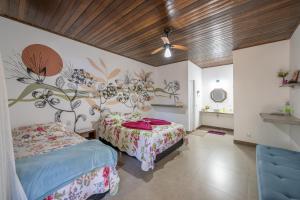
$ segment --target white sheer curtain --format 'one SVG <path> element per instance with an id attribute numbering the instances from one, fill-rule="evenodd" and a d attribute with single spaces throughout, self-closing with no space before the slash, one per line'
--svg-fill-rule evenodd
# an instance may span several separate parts
<path id="1" fill-rule="evenodd" d="M 4 72 L 1 54 L 0 55 L 0 200 L 25 200 L 27 199 L 18 177 L 16 173 L 12 141 L 11 130 L 9 115 L 8 106 L 7 92 L 6 88 Z"/>

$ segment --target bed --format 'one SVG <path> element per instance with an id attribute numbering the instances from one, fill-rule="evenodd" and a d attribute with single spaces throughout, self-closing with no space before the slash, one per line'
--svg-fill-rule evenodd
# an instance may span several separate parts
<path id="1" fill-rule="evenodd" d="M 24 178 L 24 168 L 42 164 L 44 163 L 39 162 L 34 163 L 34 159 L 38 161 L 42 161 L 45 156 L 51 156 L 51 158 L 60 158 L 59 154 L 71 153 L 71 157 L 77 158 L 72 151 L 74 152 L 78 151 L 78 147 L 81 146 L 83 154 L 85 149 L 88 149 L 83 145 L 95 144 L 97 149 L 100 144 L 102 149 L 114 155 L 115 150 L 97 140 L 89 141 L 75 133 L 67 130 L 61 123 L 49 123 L 22 127 L 13 129 L 12 133 L 17 172 L 26 194 L 29 200 L 34 199 L 57 200 L 68 199 L 77 200 L 86 199 L 95 194 L 104 194 L 109 192 L 112 196 L 118 191 L 119 177 L 116 168 L 116 157 L 114 162 L 106 162 L 110 164 L 102 164 L 101 167 L 96 167 L 91 170 L 84 173 L 80 171 L 77 172 L 78 176 L 75 178 L 67 182 L 56 187 L 51 188 L 46 192 L 44 196 L 34 195 L 30 193 L 37 188 L 28 187 L 28 182 L 32 181 L 34 184 L 34 181 Z M 67 158 L 63 160 L 56 160 L 53 162 L 49 162 L 49 167 L 52 167 L 52 171 L 61 164 L 71 162 L 71 169 L 72 167 L 72 160 Z M 41 180 L 44 182 L 51 182 L 51 180 Z M 49 157 L 45 157 L 45 162 L 47 162 Z M 56 178 L 65 174 L 60 174 Z M 109 155 L 107 158 L 114 157 Z M 78 160 L 80 155 L 78 154 Z"/>
<path id="2" fill-rule="evenodd" d="M 99 136 L 102 141 L 106 141 L 123 152 L 126 152 L 128 155 L 136 157 L 141 163 L 141 168 L 143 171 L 147 171 L 150 169 L 154 169 L 154 165 L 155 161 L 159 158 L 165 153 L 178 147 L 183 144 L 183 141 L 187 139 L 185 137 L 186 133 L 182 124 L 172 123 L 169 125 L 164 125 L 152 126 L 152 131 L 146 130 L 142 130 L 126 128 L 122 126 L 122 123 L 126 121 L 136 121 L 142 119 L 141 114 L 137 113 L 111 113 L 104 116 L 100 122 L 100 124 L 98 131 Z"/>

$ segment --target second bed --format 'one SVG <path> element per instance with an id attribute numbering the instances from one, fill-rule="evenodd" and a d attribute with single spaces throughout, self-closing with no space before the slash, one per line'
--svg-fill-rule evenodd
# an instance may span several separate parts
<path id="1" fill-rule="evenodd" d="M 186 133 L 183 125 L 172 122 L 170 125 L 152 125 L 152 130 L 143 130 L 127 128 L 122 126 L 122 123 L 126 121 L 134 121 L 141 120 L 140 114 L 136 113 L 128 113 L 124 114 L 118 113 L 112 113 L 104 117 L 100 122 L 98 133 L 101 139 L 106 141 L 121 151 L 126 152 L 128 155 L 136 157 L 141 163 L 141 168 L 143 171 L 147 171 L 150 169 L 154 169 L 154 163 L 158 156 L 169 150 L 179 146 L 183 143 Z"/>

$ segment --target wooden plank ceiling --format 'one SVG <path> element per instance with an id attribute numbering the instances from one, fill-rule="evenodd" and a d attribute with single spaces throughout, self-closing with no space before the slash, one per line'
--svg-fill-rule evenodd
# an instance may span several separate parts
<path id="1" fill-rule="evenodd" d="M 300 0 L 0 0 L 1 15 L 83 42 L 154 66 L 158 66 L 189 59 L 201 67 L 207 67 L 232 63 L 232 50 L 282 40 L 289 38 L 299 23 L 300 17 Z M 161 37 L 163 29 L 170 25 L 174 30 L 170 37 L 171 43 L 185 45 L 190 49 L 186 52 L 174 50 L 172 58 L 165 58 L 162 53 L 153 55 L 149 53 L 162 45 Z"/>

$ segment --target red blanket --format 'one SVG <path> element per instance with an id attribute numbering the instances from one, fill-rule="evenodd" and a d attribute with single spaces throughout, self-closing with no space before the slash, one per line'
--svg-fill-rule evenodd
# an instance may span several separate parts
<path id="1" fill-rule="evenodd" d="M 143 118 L 143 120 L 148 122 L 152 125 L 169 125 L 172 123 L 170 122 L 165 120 L 150 118 Z"/>
<path id="2" fill-rule="evenodd" d="M 122 126 L 128 128 L 134 129 L 145 130 L 152 130 L 152 127 L 150 123 L 145 121 L 128 121 L 130 122 L 126 122 L 122 123 Z"/>

